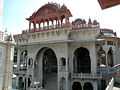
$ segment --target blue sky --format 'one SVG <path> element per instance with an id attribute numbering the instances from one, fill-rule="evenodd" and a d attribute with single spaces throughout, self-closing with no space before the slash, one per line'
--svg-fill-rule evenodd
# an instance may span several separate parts
<path id="1" fill-rule="evenodd" d="M 41 6 L 49 2 L 55 2 L 60 4 L 61 6 L 64 3 L 70 10 L 73 16 L 71 19 L 72 20 L 76 19 L 77 18 L 83 18 L 87 20 L 90 16 L 93 19 L 97 19 L 99 21 L 102 28 L 111 28 L 118 33 L 119 37 L 120 35 L 120 15 L 119 11 L 120 9 L 120 5 L 118 6 L 113 7 L 105 10 L 101 10 L 101 9 L 97 1 L 98 0 L 4 0 L 3 17 L 3 27 L 8 29 L 7 30 L 7 31 L 13 33 L 20 33 L 23 29 L 27 29 L 28 28 L 28 24 L 27 20 L 24 19 L 28 17 L 33 13 L 33 12 L 38 10 Z"/>
<path id="2" fill-rule="evenodd" d="M 0 0 L 0 31 L 2 30 L 1 26 L 2 28 L 2 21 L 3 17 L 2 16 L 3 4 L 3 0 Z"/>

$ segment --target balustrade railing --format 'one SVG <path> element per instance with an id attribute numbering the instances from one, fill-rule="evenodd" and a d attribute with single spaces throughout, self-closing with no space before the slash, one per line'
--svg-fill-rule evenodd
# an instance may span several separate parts
<path id="1" fill-rule="evenodd" d="M 97 70 L 96 74 L 90 73 L 74 73 L 72 74 L 72 78 L 85 78 L 94 79 L 98 79 L 107 78 L 105 79 L 113 77 L 117 72 L 119 72 L 117 68 L 107 67 L 98 67 Z"/>
<path id="2" fill-rule="evenodd" d="M 22 34 L 23 33 L 31 32 L 29 33 L 38 32 L 44 32 L 50 30 L 58 29 L 67 28 L 72 28 L 70 29 L 75 30 L 85 28 L 94 28 L 99 27 L 99 25 L 95 25 L 91 24 L 92 25 L 85 24 L 77 25 L 73 25 L 70 23 L 67 24 L 57 25 L 45 26 L 40 28 L 32 29 L 28 31 L 29 30 L 23 30 Z"/>
<path id="3" fill-rule="evenodd" d="M 27 72 L 26 69 L 27 68 L 18 68 L 20 69 L 16 68 L 13 68 L 13 73 L 17 75 L 20 74 L 25 74 Z"/>
<path id="4" fill-rule="evenodd" d="M 72 29 L 74 30 L 86 28 L 96 28 L 100 26 L 98 25 L 94 25 L 90 24 L 92 25 L 85 24 L 82 24 L 78 25 L 72 25 Z"/>
<path id="5" fill-rule="evenodd" d="M 76 78 L 87 79 L 102 79 L 102 74 L 93 74 L 81 73 L 73 73 L 72 76 L 72 78 Z"/>

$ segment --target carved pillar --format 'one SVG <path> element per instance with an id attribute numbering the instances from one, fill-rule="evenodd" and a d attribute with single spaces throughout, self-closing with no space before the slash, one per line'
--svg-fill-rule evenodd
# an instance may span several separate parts
<path id="1" fill-rule="evenodd" d="M 52 28 L 54 28 L 54 22 L 53 24 L 54 20 L 50 21 L 52 22 Z"/>
<path id="2" fill-rule="evenodd" d="M 41 29 L 40 24 L 42 23 L 38 23 L 39 27 L 39 31 Z"/>
<path id="3" fill-rule="evenodd" d="M 69 17 L 66 17 L 65 20 L 65 27 L 68 27 L 69 25 Z"/>
<path id="4" fill-rule="evenodd" d="M 82 89 L 80 90 L 84 90 L 84 83 L 85 82 L 81 81 L 81 87 Z"/>
<path id="5" fill-rule="evenodd" d="M 49 29 L 49 21 L 47 21 L 47 29 Z"/>
<path id="6" fill-rule="evenodd" d="M 31 21 L 29 21 L 29 32 L 31 29 Z"/>
<path id="7" fill-rule="evenodd" d="M 36 24 L 37 23 L 33 22 L 34 32 L 36 29 Z"/>
<path id="8" fill-rule="evenodd" d="M 58 17 L 58 27 L 60 27 L 60 19 Z"/>
<path id="9" fill-rule="evenodd" d="M 63 19 L 61 19 L 61 28 L 63 24 Z"/>
<path id="10" fill-rule="evenodd" d="M 106 64 L 107 68 L 109 66 L 108 63 L 108 55 L 106 50 L 105 52 Z"/>
<path id="11" fill-rule="evenodd" d="M 45 22 L 43 20 L 43 30 L 45 26 Z"/>
<path id="12" fill-rule="evenodd" d="M 74 61 L 73 65 L 74 63 L 73 67 L 74 66 L 73 70 L 75 73 L 78 72 L 78 68 L 79 70 L 78 65 L 77 58 L 78 57 L 74 56 L 74 60 L 73 63 Z"/>
<path id="13" fill-rule="evenodd" d="M 69 17 L 66 17 L 65 19 L 65 23 L 68 24 L 69 22 Z"/>
<path id="14" fill-rule="evenodd" d="M 56 21 L 56 29 L 57 27 L 58 22 L 57 24 L 57 18 Z"/>

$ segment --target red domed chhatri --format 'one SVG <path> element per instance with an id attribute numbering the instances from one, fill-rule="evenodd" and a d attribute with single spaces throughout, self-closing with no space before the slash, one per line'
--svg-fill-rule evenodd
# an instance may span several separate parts
<path id="1" fill-rule="evenodd" d="M 59 4 L 53 3 L 47 3 L 37 10 L 37 12 L 35 12 L 28 18 L 27 19 L 29 22 L 29 32 L 41 32 L 51 30 L 62 28 L 64 28 L 68 27 L 74 30 L 85 28 L 94 28 L 99 27 L 99 23 L 95 20 L 92 21 L 89 17 L 89 19 L 87 23 L 85 19 L 81 19 L 79 18 L 74 21 L 73 20 L 71 24 L 69 21 L 69 18 L 73 16 L 72 15 L 69 9 L 64 5 L 60 6 Z M 23 31 L 23 33 L 24 33 L 28 31 Z M 32 25 L 30 24 L 33 24 L 33 27 L 31 27 Z"/>
<path id="2" fill-rule="evenodd" d="M 58 25 L 58 26 L 63 24 L 63 20 L 65 19 L 65 23 L 69 23 L 69 17 L 73 16 L 72 15 L 69 9 L 66 9 L 68 8 L 64 5 L 60 6 L 59 4 L 53 3 L 49 3 L 42 6 L 42 7 L 38 9 L 38 11 L 33 13 L 32 16 L 31 16 L 28 18 L 27 19 L 29 22 L 29 31 L 31 28 L 31 23 L 33 23 L 34 31 L 36 28 L 37 23 L 39 25 L 39 29 L 41 28 L 41 24 L 42 22 L 44 28 L 45 24 L 46 22 L 47 24 L 48 29 L 49 27 L 49 25 L 51 21 L 52 25 L 56 25 Z M 56 23 L 54 24 L 54 21 L 56 21 Z"/>

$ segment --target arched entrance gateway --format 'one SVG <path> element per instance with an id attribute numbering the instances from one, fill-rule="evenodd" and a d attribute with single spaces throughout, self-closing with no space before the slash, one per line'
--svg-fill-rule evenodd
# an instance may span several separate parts
<path id="1" fill-rule="evenodd" d="M 26 70 L 27 68 L 27 62 L 28 52 L 29 51 L 25 50 L 20 54 L 20 70 Z"/>
<path id="2" fill-rule="evenodd" d="M 85 83 L 83 89 L 84 90 L 93 90 L 93 87 L 91 83 Z"/>
<path id="3" fill-rule="evenodd" d="M 47 90 L 57 90 L 57 59 L 55 54 L 53 50 L 50 48 L 44 47 L 46 48 L 43 48 L 37 53 L 36 60 L 34 63 L 34 77 L 36 83 L 37 81 L 38 86 L 45 88 Z"/>
<path id="4" fill-rule="evenodd" d="M 72 86 L 72 90 L 82 90 L 81 84 L 78 82 L 74 82 Z"/>
<path id="5" fill-rule="evenodd" d="M 74 67 L 74 72 L 77 73 L 91 73 L 91 62 L 88 49 L 81 47 L 79 48 L 77 48 L 74 53 L 74 61 L 73 59 Z"/>
<path id="6" fill-rule="evenodd" d="M 108 61 L 108 65 L 112 67 L 113 65 L 113 52 L 112 47 L 110 47 L 108 52 L 107 55 Z"/>

